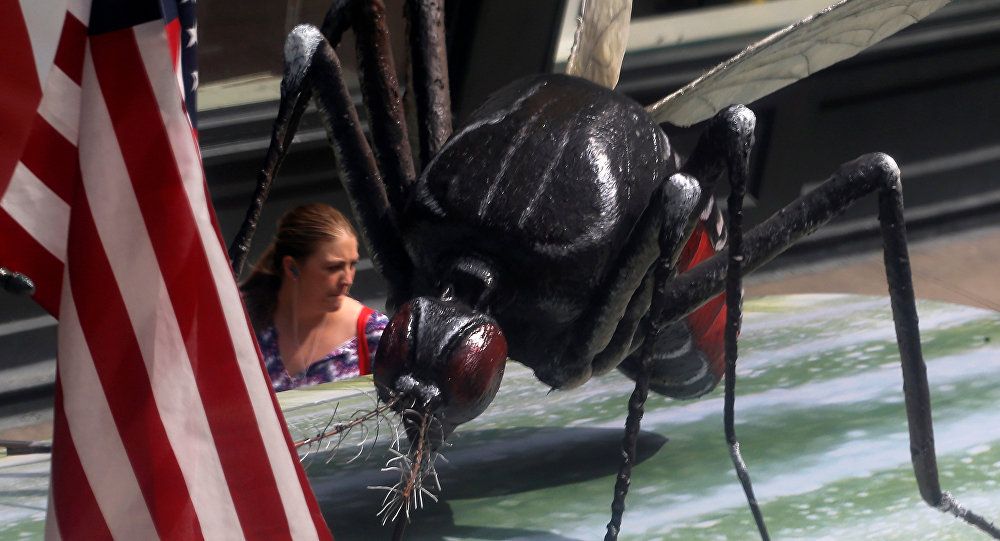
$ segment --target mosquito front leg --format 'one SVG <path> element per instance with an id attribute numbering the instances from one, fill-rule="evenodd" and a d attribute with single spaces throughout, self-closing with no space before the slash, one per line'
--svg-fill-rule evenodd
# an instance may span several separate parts
<path id="1" fill-rule="evenodd" d="M 361 235 L 369 249 L 375 269 L 389 282 L 388 306 L 393 306 L 401 299 L 409 298 L 409 291 L 397 290 L 409 284 L 412 265 L 405 251 L 396 226 L 396 211 L 390 204 L 371 148 L 362 132 L 357 112 L 346 85 L 340 63 L 332 47 L 315 27 L 300 25 L 291 32 L 286 41 L 286 63 L 302 63 L 304 67 L 292 73 L 300 73 L 301 80 L 308 80 L 313 90 L 316 103 L 341 170 L 341 180 L 357 218 Z"/>
<path id="2" fill-rule="evenodd" d="M 270 144 L 263 164 L 258 173 L 254 194 L 244 220 L 228 251 L 230 262 L 236 276 L 240 276 L 265 202 L 268 198 L 271 186 L 294 138 L 300 120 L 312 96 L 312 85 L 307 73 L 312 59 L 286 47 L 283 79 L 280 88 L 279 110 L 273 125 Z M 342 36 L 349 26 L 347 11 L 349 0 L 336 0 L 329 9 L 323 23 L 322 34 L 333 49 L 339 44 Z"/>
<path id="3" fill-rule="evenodd" d="M 30 278 L 23 274 L 11 271 L 3 267 L 0 267 L 0 289 L 12 294 L 23 295 L 30 295 L 34 293 L 34 283 Z"/>
<path id="4" fill-rule="evenodd" d="M 416 176 L 402 103 L 402 98 L 397 79 L 386 21 L 386 8 L 382 0 L 356 0 L 352 5 L 350 14 L 352 27 L 356 34 L 356 47 L 358 58 L 360 84 L 369 118 L 368 124 L 372 137 L 372 143 L 389 200 L 396 212 L 400 212 L 405 202 L 407 193 Z"/>
<path id="5" fill-rule="evenodd" d="M 444 2 L 424 0 L 407 0 L 405 7 L 410 22 L 409 37 L 412 52 L 413 88 L 417 103 L 418 123 L 420 127 L 420 162 L 426 165 L 433 156 L 437 154 L 452 131 L 450 87 L 445 44 L 444 15 Z"/>

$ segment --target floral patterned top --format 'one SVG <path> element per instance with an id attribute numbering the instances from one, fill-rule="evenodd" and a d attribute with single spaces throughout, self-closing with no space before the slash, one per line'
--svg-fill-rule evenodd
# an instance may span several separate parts
<path id="1" fill-rule="evenodd" d="M 342 344 L 322 359 L 313 363 L 305 370 L 293 378 L 284 368 L 278 348 L 278 333 L 272 323 L 258 337 L 261 350 L 271 383 L 276 392 L 359 376 L 358 347 L 358 336 L 354 337 Z M 374 359 L 377 347 L 383 331 L 388 322 L 388 318 L 377 311 L 373 311 L 365 324 L 365 333 L 370 354 L 370 359 Z"/>

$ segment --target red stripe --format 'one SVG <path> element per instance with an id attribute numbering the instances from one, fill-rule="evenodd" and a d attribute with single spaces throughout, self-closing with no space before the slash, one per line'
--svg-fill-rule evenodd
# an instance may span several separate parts
<path id="1" fill-rule="evenodd" d="M 50 189 L 67 203 L 73 200 L 73 192 L 79 178 L 79 167 L 77 147 L 65 138 L 40 116 L 36 116 L 33 128 L 27 144 L 22 155 L 21 162 Z"/>
<path id="2" fill-rule="evenodd" d="M 159 413 L 137 339 L 89 208 L 83 196 L 75 202 L 71 220 L 67 259 L 70 268 L 69 277 L 83 333 L 118 431 L 138 483 L 160 536 L 169 538 L 202 539 L 199 521 L 192 504 L 181 470 L 169 441 Z"/>
<path id="3" fill-rule="evenodd" d="M 180 46 L 181 40 L 181 31 L 182 31 L 179 19 L 175 18 L 165 25 L 165 30 L 172 62 L 173 69 L 176 71 L 179 65 Z"/>
<path id="4" fill-rule="evenodd" d="M 55 518 L 63 539 L 85 538 L 94 540 L 113 539 L 78 457 L 75 446 L 68 429 L 68 422 L 65 416 L 62 392 L 62 382 L 57 374 L 55 396 L 53 438 L 50 481 L 52 498 L 55 509 Z"/>
<path id="5" fill-rule="evenodd" d="M 78 85 L 82 84 L 83 63 L 85 52 L 85 41 L 88 28 L 71 13 L 67 11 L 59 43 L 54 60 L 54 64 L 73 81 Z"/>
<path id="6" fill-rule="evenodd" d="M 120 66 L 143 66 L 133 32 L 116 32 L 91 38 L 95 67 L 125 161 L 167 288 L 204 402 L 207 416 L 237 513 L 247 536 L 290 537 L 290 531 L 275 481 L 267 475 L 247 475 L 247 464 L 260 468 L 270 463 L 253 412 L 230 340 L 228 328 L 211 275 L 211 270 L 189 206 L 153 92 L 143 69 L 120 69 Z"/>
<path id="7" fill-rule="evenodd" d="M 16 1 L 0 1 L 0 33 L 3 37 L 3 46 L 0 46 L 0 65 L 4 71 L 0 81 L 0 124 L 5 130 L 0 140 L 0 196 L 5 192 L 20 156 L 30 130 L 32 121 L 42 94 L 28 32 L 20 7 L 20 3 Z"/>
<path id="8" fill-rule="evenodd" d="M 39 244 L 11 217 L 0 208 L 0 230 L 2 237 L 0 244 L 0 264 L 12 271 L 23 273 L 33 280 L 36 289 L 32 299 L 50 314 L 58 319 L 64 264 Z"/>

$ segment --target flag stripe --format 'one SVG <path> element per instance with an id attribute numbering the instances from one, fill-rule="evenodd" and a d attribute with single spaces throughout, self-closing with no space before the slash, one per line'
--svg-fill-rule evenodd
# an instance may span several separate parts
<path id="1" fill-rule="evenodd" d="M 153 247 L 123 161 L 107 109 L 102 102 L 91 105 L 88 96 L 87 115 L 81 146 L 85 188 L 101 241 L 136 335 L 156 337 L 139 344 L 145 369 L 152 386 L 152 395 L 188 486 L 192 503 L 198 511 L 205 537 L 211 539 L 231 536 L 240 529 L 218 455 L 198 390 L 198 385 Z M 107 150 L 92 161 L 90 146 Z M 88 77 L 96 78 L 92 65 L 88 65 Z M 153 223 L 150 228 L 164 229 L 162 224 Z"/>
<path id="2" fill-rule="evenodd" d="M 81 85 L 84 49 L 81 45 L 86 40 L 87 28 L 78 18 L 67 12 L 55 58 L 54 63 L 68 78 L 78 85 Z"/>
<path id="3" fill-rule="evenodd" d="M 276 400 L 271 390 L 262 363 L 253 361 L 239 363 L 263 441 L 293 535 L 296 539 L 316 539 L 316 529 L 325 530 L 325 523 L 311 491 L 302 491 L 301 487 L 308 484 L 303 470 L 286 459 L 296 454 Z M 231 266 L 226 258 L 223 244 L 207 193 L 207 185 L 204 181 L 183 183 L 203 246 L 218 246 L 217 250 L 207 250 L 206 255 L 221 303 L 232 344 L 240 359 L 255 360 L 260 357 L 255 344 L 247 330 L 249 324 L 234 279 Z M 165 78 L 161 78 L 152 85 L 177 164 L 183 178 L 202 179 L 203 171 L 195 140 L 191 136 L 191 127 L 184 122 L 182 116 L 168 114 L 171 103 L 177 103 L 179 97 L 178 88 Z M 140 47 L 147 73 L 166 73 L 170 66 L 165 64 L 166 56 L 147 54 L 149 47 Z M 312 516 L 314 525 L 301 519 L 308 514 Z M 144 35 L 142 28 L 137 28 L 137 34 Z"/>
<path id="4" fill-rule="evenodd" d="M 75 299 L 80 292 L 70 288 L 73 281 L 68 276 L 64 281 L 59 327 L 58 376 L 63 385 L 63 410 L 69 429 L 68 441 L 72 441 L 86 478 L 112 536 L 118 539 L 155 539 L 157 535 L 153 521 L 134 473 L 117 426 L 111 412 L 82 328 Z M 52 477 L 56 488 L 63 487 L 71 493 L 62 495 L 56 490 L 57 506 L 65 515 L 73 508 L 58 504 L 60 496 L 71 500 L 80 486 L 60 477 Z M 72 538 L 86 533 L 86 523 L 78 522 L 73 529 L 63 526 L 64 516 L 59 519 L 64 536 Z M 54 447 L 67 440 L 54 439 Z M 150 463 L 142 469 L 153 469 Z M 137 423 L 142 429 L 141 419 L 137 419 Z M 84 284 L 86 290 L 92 284 Z"/>
<path id="5" fill-rule="evenodd" d="M 80 86 L 71 79 L 59 68 L 55 68 L 51 72 L 46 85 L 46 92 L 39 106 L 38 114 L 69 141 L 75 145 L 78 140 L 78 129 L 80 105 Z M 85 44 L 80 44 L 81 49 Z"/>
<path id="6" fill-rule="evenodd" d="M 155 224 L 164 214 L 172 217 L 171 228 L 149 227 L 150 235 L 191 359 L 212 359 L 197 364 L 194 369 L 216 444 L 220 448 L 241 450 L 220 455 L 238 515 L 246 532 L 267 532 L 271 535 L 289 536 L 287 519 L 281 511 L 283 507 L 272 478 L 245 476 L 245 463 L 264 465 L 268 458 L 259 439 L 245 436 L 258 431 L 256 426 L 244 426 L 255 418 L 242 386 L 214 384 L 219 381 L 236 382 L 242 380 L 234 365 L 235 353 L 219 338 L 227 331 L 221 308 L 214 302 L 191 302 L 192 299 L 218 299 L 205 257 L 205 250 L 193 226 L 194 219 L 183 192 L 180 176 L 165 135 L 152 90 L 143 70 L 119 70 L 118 65 L 142 66 L 134 34 L 122 32 L 91 37 L 93 58 L 101 90 L 111 107 L 109 112 L 141 210 L 147 224 Z M 255 502 L 239 498 L 242 493 L 256 492 Z"/>
<path id="7" fill-rule="evenodd" d="M 46 539 L 263 538 L 332 539 L 300 465 L 266 375 L 225 252 L 204 177 L 193 119 L 180 94 L 196 87 L 197 73 L 192 62 L 197 40 L 193 5 L 183 5 L 185 18 L 166 27 L 155 1 L 18 0 L 0 7 L 7 43 L 0 58 L 17 57 L 21 71 L 7 69 L 0 91 L 35 87 L 15 116 L 0 102 L 0 239 L 0 264 L 27 274 L 36 282 L 36 300 L 60 318 L 53 461 Z M 145 24 L 126 17 L 141 14 Z"/>
<path id="8" fill-rule="evenodd" d="M 26 136 L 29 132 L 34 112 L 42 95 L 42 90 L 34 60 L 29 34 L 19 2 L 13 1 L 0 2 L 0 32 L 4 37 L 4 44 L 0 49 L 0 63 L 5 73 L 0 79 L 0 96 L 4 96 L 0 103 L 0 126 L 4 126 L 4 133 L 0 140 L 0 194 L 3 193 L 22 151 Z"/>
<path id="9" fill-rule="evenodd" d="M 59 199 L 68 215 L 69 206 L 66 202 L 72 200 L 74 188 L 77 182 L 78 164 L 76 146 L 40 117 L 35 117 L 35 123 L 27 145 L 20 161 L 51 194 Z M 60 233 L 65 237 L 65 230 L 60 229 Z"/>
<path id="10" fill-rule="evenodd" d="M 87 204 L 77 204 L 74 209 L 69 256 L 76 271 L 70 274 L 74 301 L 79 310 L 79 319 L 109 408 L 155 526 L 162 537 L 172 538 L 181 533 L 185 539 L 201 539 L 200 526 L 158 410 L 144 365 L 134 360 L 141 359 L 141 351 L 104 250 L 95 248 L 103 247 Z M 146 464 L 155 464 L 156 468 L 147 468 Z M 182 532 L 175 531 L 175 527 L 184 528 Z"/>
<path id="11" fill-rule="evenodd" d="M 3 242 L 0 242 L 0 262 L 9 269 L 26 274 L 34 281 L 36 289 L 32 299 L 54 317 L 58 318 L 62 277 L 64 269 L 63 261 L 56 258 L 40 244 L 5 211 L 0 200 L 0 230 L 3 236 Z"/>
<path id="12" fill-rule="evenodd" d="M 179 68 L 181 47 L 181 36 L 182 30 L 179 19 L 174 18 L 165 25 L 165 31 L 171 56 L 173 72 L 179 72 Z M 183 82 L 180 87 L 183 88 Z"/>
<path id="13" fill-rule="evenodd" d="M 19 163 L 12 176 L 10 184 L 0 203 L 0 207 L 22 226 L 28 234 L 58 260 L 65 261 L 68 226 L 70 210 L 69 205 L 25 167 Z"/>
<path id="14" fill-rule="evenodd" d="M 48 521 L 46 532 L 46 539 L 51 540 L 53 535 L 61 530 L 69 532 L 87 531 L 89 539 L 100 540 L 112 538 L 77 455 L 73 440 L 69 436 L 68 425 L 63 406 L 62 382 L 57 374 L 55 397 L 53 439 L 61 444 L 53 447 L 51 460 L 52 468 L 51 475 L 78 488 L 76 491 L 50 491 L 50 513 L 55 508 L 72 510 L 70 512 L 54 514 L 58 519 Z"/>
<path id="15" fill-rule="evenodd" d="M 45 524 L 44 539 L 47 541 L 61 541 L 62 538 L 57 524 L 57 520 L 47 520 Z M 55 510 L 54 497 L 52 491 L 48 491 L 47 506 L 47 510 Z M 94 540 L 106 539 L 110 538 L 110 533 L 105 536 L 94 536 Z M 65 420 L 62 420 L 63 424 L 65 425 Z"/>

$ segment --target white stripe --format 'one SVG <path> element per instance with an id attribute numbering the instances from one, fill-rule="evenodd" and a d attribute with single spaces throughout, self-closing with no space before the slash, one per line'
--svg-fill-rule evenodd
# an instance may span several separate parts
<path id="1" fill-rule="evenodd" d="M 53 64 L 55 55 L 62 29 L 64 17 L 59 16 L 66 12 L 67 0 L 20 0 L 20 6 L 28 32 L 37 73 L 39 80 L 39 88 L 44 88 L 47 77 Z"/>
<path id="2" fill-rule="evenodd" d="M 89 16 L 91 9 L 91 0 L 69 0 L 67 6 L 67 10 L 85 26 L 89 26 Z"/>
<path id="3" fill-rule="evenodd" d="M 59 379 L 62 384 L 63 407 L 71 439 L 91 489 L 113 537 L 117 539 L 157 539 L 157 533 L 119 434 L 81 328 L 67 272 L 64 274 L 60 315 L 58 358 Z M 73 513 L 73 509 L 61 509 L 60 512 Z"/>
<path id="4" fill-rule="evenodd" d="M 80 104 L 80 87 L 59 68 L 54 68 L 51 72 L 37 113 L 73 145 L 77 145 Z"/>
<path id="5" fill-rule="evenodd" d="M 273 406 L 270 384 L 265 378 L 262 368 L 230 266 L 209 213 L 209 203 L 206 199 L 205 182 L 198 151 L 186 116 L 169 113 L 180 108 L 181 96 L 175 80 L 167 76 L 152 81 L 171 143 L 175 160 L 178 164 L 195 218 L 229 328 L 229 332 L 265 447 L 293 538 L 298 539 L 317 539 L 317 534 L 296 469 L 299 465 L 288 448 L 285 423 Z M 143 24 L 140 44 L 147 73 L 161 74 L 171 67 L 163 32 L 148 32 L 153 29 Z M 159 45 L 149 39 L 164 42 Z"/>
<path id="6" fill-rule="evenodd" d="M 54 501 L 52 487 L 50 486 L 48 493 L 46 512 L 46 518 L 44 536 L 45 541 L 61 541 L 61 534 L 59 530 L 56 517 L 58 516 Z"/>
<path id="7" fill-rule="evenodd" d="M 17 163 L 8 188 L 0 200 L 0 207 L 25 229 L 36 241 L 61 262 L 65 262 L 70 210 L 69 205 L 50 189 L 22 163 Z M 67 157 L 53 157 L 53 159 L 67 159 Z"/>
<path id="8" fill-rule="evenodd" d="M 152 388 L 154 400 L 172 450 L 176 457 L 206 540 L 240 537 L 241 528 L 223 471 L 182 335 L 124 162 L 115 137 L 109 114 L 96 83 L 93 61 L 88 53 L 85 62 L 85 106 L 82 113 L 80 154 L 84 188 L 101 239 L 137 338 Z"/>
<path id="9" fill-rule="evenodd" d="M 173 52 L 176 56 L 176 62 L 171 65 L 172 71 L 174 72 L 177 86 L 180 90 L 180 96 L 183 102 L 185 95 L 184 90 L 185 90 L 183 70 L 183 62 L 182 57 L 184 48 L 185 34 L 185 30 L 183 26 L 178 23 L 179 34 L 178 45 L 177 49 Z"/>

